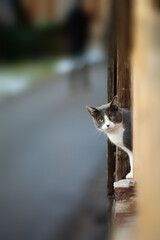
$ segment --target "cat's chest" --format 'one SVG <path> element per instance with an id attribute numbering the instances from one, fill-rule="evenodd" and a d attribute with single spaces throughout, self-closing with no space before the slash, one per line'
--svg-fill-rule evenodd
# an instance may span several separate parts
<path id="1" fill-rule="evenodd" d="M 120 127 L 114 131 L 106 134 L 108 135 L 108 136 L 111 141 L 112 142 L 116 145 L 120 147 L 123 147 L 124 143 L 123 145 L 123 135 L 125 130 L 122 126 Z"/>

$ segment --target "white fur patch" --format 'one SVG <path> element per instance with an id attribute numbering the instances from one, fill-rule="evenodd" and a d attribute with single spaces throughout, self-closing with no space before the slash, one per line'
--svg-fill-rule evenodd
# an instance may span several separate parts
<path id="1" fill-rule="evenodd" d="M 126 151 L 127 150 L 129 149 L 124 149 L 125 148 L 123 144 L 123 134 L 125 129 L 124 128 L 122 124 L 123 123 L 118 124 L 114 124 L 113 122 L 109 120 L 109 119 L 105 114 L 104 118 L 105 120 L 103 126 L 101 128 L 107 135 L 109 137 L 110 141 L 114 143 L 116 145 L 122 148 Z"/>
<path id="2" fill-rule="evenodd" d="M 123 138 L 124 130 L 125 130 L 122 125 L 121 123 L 118 127 L 117 125 L 116 128 L 111 130 L 111 131 L 106 132 L 108 136 L 111 141 L 112 142 L 116 145 L 120 147 L 124 147 L 123 142 Z"/>
<path id="3" fill-rule="evenodd" d="M 114 128 L 115 126 L 115 124 L 111 121 L 109 119 L 106 114 L 105 116 L 104 114 L 104 121 L 105 119 L 103 126 L 101 127 L 103 131 L 105 131 L 107 134 L 107 130 L 110 130 Z M 108 128 L 108 126 L 109 126 L 109 127 Z"/>

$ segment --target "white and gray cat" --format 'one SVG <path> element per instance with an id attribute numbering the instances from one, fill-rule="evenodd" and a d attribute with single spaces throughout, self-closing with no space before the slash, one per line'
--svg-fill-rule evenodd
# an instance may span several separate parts
<path id="1" fill-rule="evenodd" d="M 107 135 L 112 143 L 119 147 L 127 153 L 129 157 L 130 163 L 130 171 L 127 175 L 126 178 L 133 178 L 133 164 L 132 143 L 132 128 L 131 111 L 127 109 L 118 107 L 117 97 L 114 97 L 110 103 L 103 105 L 99 107 L 92 107 L 88 106 L 86 107 L 89 112 L 93 118 L 94 123 L 97 129 L 107 134 Z"/>

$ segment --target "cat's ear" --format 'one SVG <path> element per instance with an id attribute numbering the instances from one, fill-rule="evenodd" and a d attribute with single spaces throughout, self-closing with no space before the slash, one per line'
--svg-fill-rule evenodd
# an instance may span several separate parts
<path id="1" fill-rule="evenodd" d="M 94 108 L 95 107 L 86 106 L 86 108 L 91 115 L 91 116 L 95 116 L 98 112 L 98 109 Z"/>
<path id="2" fill-rule="evenodd" d="M 110 104 L 110 108 L 118 109 L 118 101 L 117 96 L 114 96 Z"/>

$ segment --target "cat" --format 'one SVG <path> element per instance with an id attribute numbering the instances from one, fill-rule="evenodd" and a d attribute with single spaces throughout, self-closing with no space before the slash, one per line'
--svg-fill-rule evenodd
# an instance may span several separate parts
<path id="1" fill-rule="evenodd" d="M 103 105 L 99 107 L 94 107 L 86 106 L 87 109 L 93 118 L 94 123 L 96 128 L 101 131 L 107 134 L 108 137 L 112 143 L 119 147 L 127 153 L 129 157 L 130 165 L 130 171 L 127 175 L 126 178 L 133 178 L 133 164 L 132 143 L 132 127 L 131 112 L 129 109 L 121 108 L 118 105 L 117 96 L 115 96 L 110 103 Z"/>

